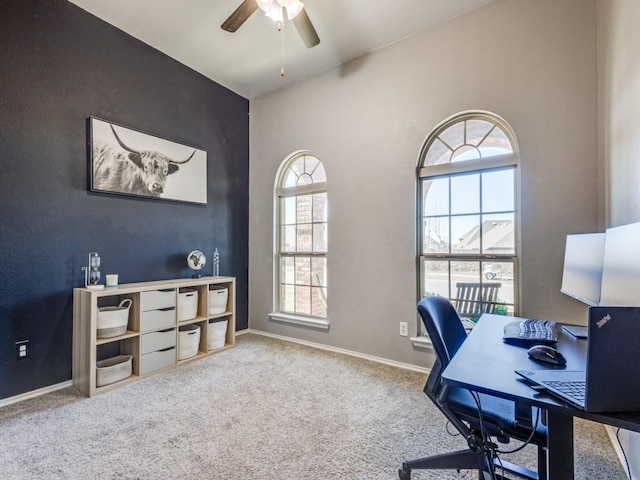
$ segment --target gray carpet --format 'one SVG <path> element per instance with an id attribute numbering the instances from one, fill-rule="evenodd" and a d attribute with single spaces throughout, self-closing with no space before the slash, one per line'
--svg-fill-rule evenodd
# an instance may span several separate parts
<path id="1" fill-rule="evenodd" d="M 236 348 L 170 370 L 91 399 L 82 397 L 70 388 L 0 409 L 0 478 L 5 479 L 253 479 L 310 480 L 342 479 L 393 480 L 403 460 L 465 447 L 462 438 L 449 436 L 443 417 L 422 392 L 425 375 L 247 333 L 238 339 Z M 579 420 L 576 424 L 576 479 L 626 479 L 602 426 Z M 413 479 L 476 479 L 475 472 L 414 472 Z M 534 466 L 533 453 L 527 449 L 516 458 Z"/>

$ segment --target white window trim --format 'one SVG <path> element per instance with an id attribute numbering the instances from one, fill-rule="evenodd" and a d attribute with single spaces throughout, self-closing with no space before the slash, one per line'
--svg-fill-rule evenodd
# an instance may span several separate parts
<path id="1" fill-rule="evenodd" d="M 285 197 L 327 192 L 327 185 L 326 181 L 303 186 L 281 187 L 282 175 L 297 158 L 307 155 L 317 158 L 311 151 L 300 150 L 292 153 L 282 161 L 276 173 L 274 185 L 273 207 L 273 243 L 272 298 L 273 312 L 268 314 L 271 320 L 287 323 L 302 325 L 328 330 L 330 325 L 327 306 L 327 317 L 316 317 L 280 312 L 280 254 L 279 250 L 280 244 L 280 199 Z M 318 256 L 328 257 L 328 251 Z M 324 163 L 318 159 L 325 169 Z"/>
<path id="2" fill-rule="evenodd" d="M 482 111 L 466 111 L 451 116 L 432 129 L 424 141 L 418 158 L 416 187 L 416 209 L 418 221 L 417 230 L 421 235 L 416 235 L 416 259 L 418 263 L 416 267 L 416 291 L 419 302 L 422 294 L 422 234 L 421 218 L 423 213 L 420 196 L 420 184 L 426 177 L 447 176 L 463 173 L 469 173 L 506 167 L 514 167 L 515 195 L 514 215 L 515 225 L 515 238 L 516 252 L 513 258 L 515 275 L 520 275 L 520 265 L 522 253 L 520 240 L 521 218 L 521 171 L 519 147 L 515 133 L 508 122 L 494 113 Z M 424 165 L 424 161 L 433 140 L 442 132 L 453 125 L 471 119 L 477 119 L 489 121 L 500 127 L 508 136 L 513 149 L 512 153 L 451 164 Z M 428 348 L 432 345 L 427 333 L 418 324 L 418 336 L 411 338 L 413 345 L 420 348 Z M 520 303 L 520 290 L 522 286 L 521 277 L 517 282 L 518 287 L 514 292 L 514 301 L 515 315 L 519 315 Z"/>
<path id="3" fill-rule="evenodd" d="M 433 345 L 429 337 L 426 334 L 422 336 L 410 337 L 410 341 L 411 341 L 414 347 L 429 350 L 433 350 Z"/>
<path id="4" fill-rule="evenodd" d="M 305 326 L 328 330 L 330 326 L 330 322 L 328 318 L 313 317 L 309 317 L 278 312 L 273 312 L 269 314 L 271 320 Z"/>

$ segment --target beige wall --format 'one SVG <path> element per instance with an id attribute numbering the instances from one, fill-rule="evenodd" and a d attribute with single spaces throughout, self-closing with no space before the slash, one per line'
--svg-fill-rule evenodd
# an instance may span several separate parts
<path id="1" fill-rule="evenodd" d="M 640 18 L 640 2 L 636 0 L 598 0 L 598 81 L 599 105 L 598 120 L 600 165 L 603 176 L 606 202 L 603 202 L 606 226 L 615 226 L 640 221 L 640 51 L 637 46 L 640 42 L 640 30 L 637 23 Z M 619 434 L 622 446 L 628 458 L 633 478 L 640 476 L 640 434 L 622 430 Z"/>
<path id="2" fill-rule="evenodd" d="M 598 0 L 599 68 L 599 113 L 600 153 L 605 174 L 606 208 L 606 226 L 615 226 L 640 221 L 640 48 L 640 30 L 637 25 L 640 18 L 640 2 L 636 0 Z"/>
<path id="3" fill-rule="evenodd" d="M 418 365 L 429 365 L 432 358 L 398 335 L 398 321 L 408 321 L 415 333 L 416 274 L 415 249 L 415 168 L 420 147 L 430 129 L 451 114 L 470 109 L 490 110 L 505 118 L 516 132 L 522 157 L 522 315 L 584 323 L 587 310 L 580 304 L 559 293 L 566 233 L 595 231 L 598 227 L 596 96 L 596 0 L 500 0 L 481 9 L 278 91 L 251 102 L 250 189 L 250 328 L 257 329 Z M 313 151 L 325 164 L 328 176 L 329 212 L 329 332 L 269 321 L 267 314 L 272 310 L 273 246 L 273 184 L 278 165 L 289 153 L 303 148 Z"/>

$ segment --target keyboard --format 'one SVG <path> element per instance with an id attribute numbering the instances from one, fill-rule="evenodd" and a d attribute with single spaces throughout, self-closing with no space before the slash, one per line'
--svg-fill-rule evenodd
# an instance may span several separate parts
<path id="1" fill-rule="evenodd" d="M 542 384 L 554 389 L 573 399 L 580 404 L 584 406 L 586 386 L 586 381 L 543 381 Z"/>
<path id="2" fill-rule="evenodd" d="M 503 335 L 503 342 L 518 346 L 527 347 L 538 344 L 545 344 L 556 343 L 558 339 L 558 328 L 556 322 L 548 320 L 524 319 L 520 321 L 515 321 L 505 325 Z"/>

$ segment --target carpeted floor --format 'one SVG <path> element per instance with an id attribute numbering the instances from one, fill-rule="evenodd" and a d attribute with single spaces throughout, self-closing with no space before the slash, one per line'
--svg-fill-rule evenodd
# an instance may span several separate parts
<path id="1" fill-rule="evenodd" d="M 447 434 L 444 418 L 422 392 L 425 375 L 247 333 L 238 338 L 236 348 L 166 371 L 89 400 L 69 388 L 0 409 L 0 476 L 3 480 L 32 479 L 164 479 L 325 480 L 330 479 L 393 480 L 403 460 L 465 447 L 463 439 Z M 590 422 L 576 421 L 576 479 L 626 479 L 603 427 Z M 475 472 L 414 472 L 413 479 L 477 479 Z M 528 447 L 515 459 L 533 468 L 535 460 Z"/>

